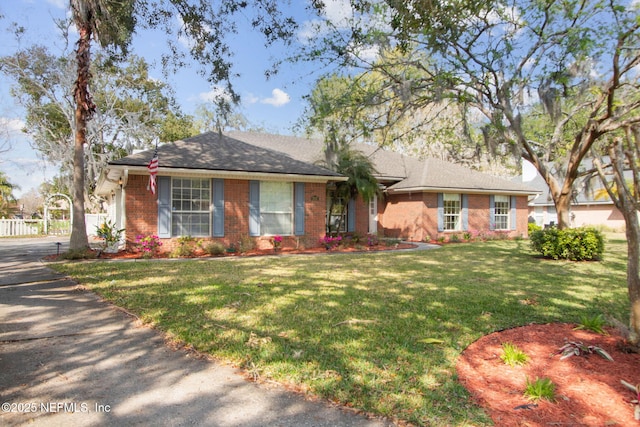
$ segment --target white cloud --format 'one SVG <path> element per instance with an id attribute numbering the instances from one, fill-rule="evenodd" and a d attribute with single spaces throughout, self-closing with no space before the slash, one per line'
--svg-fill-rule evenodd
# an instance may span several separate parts
<path id="1" fill-rule="evenodd" d="M 21 132 L 25 126 L 25 122 L 20 119 L 12 118 L 0 117 L 0 130 L 4 133 L 11 134 L 15 132 Z"/>
<path id="2" fill-rule="evenodd" d="M 290 96 L 285 92 L 277 88 L 272 90 L 272 96 L 269 98 L 262 99 L 260 102 L 264 104 L 274 105 L 272 106 L 279 107 L 285 105 L 290 102 Z"/>
<path id="3" fill-rule="evenodd" d="M 243 104 L 250 105 L 258 103 L 260 101 L 259 98 L 252 93 L 248 93 L 242 96 L 242 100 Z"/>
<path id="4" fill-rule="evenodd" d="M 210 91 L 206 92 L 202 92 L 198 94 L 198 99 L 203 102 L 216 102 L 221 99 L 231 102 L 231 97 L 224 87 L 220 86 L 214 86 Z"/>
<path id="5" fill-rule="evenodd" d="M 354 14 L 349 0 L 324 0 L 324 19 L 315 19 L 306 21 L 302 24 L 301 29 L 298 33 L 298 37 L 301 42 L 305 43 L 314 38 L 327 32 L 330 26 L 339 30 L 350 28 L 350 22 L 353 18 Z"/>

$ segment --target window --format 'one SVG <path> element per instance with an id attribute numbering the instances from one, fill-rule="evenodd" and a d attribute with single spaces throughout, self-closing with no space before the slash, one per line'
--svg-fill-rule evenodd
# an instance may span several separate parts
<path id="1" fill-rule="evenodd" d="M 509 230 L 510 205 L 509 196 L 500 195 L 496 195 L 494 198 L 494 212 L 495 230 Z"/>
<path id="2" fill-rule="evenodd" d="M 444 230 L 461 230 L 461 198 L 460 194 L 452 194 L 444 193 L 443 196 L 443 224 Z"/>
<path id="3" fill-rule="evenodd" d="M 347 232 L 347 214 L 348 206 L 345 206 L 345 202 L 343 198 L 340 198 L 333 201 L 333 206 L 331 206 L 332 202 L 333 195 L 334 194 L 330 193 L 327 199 L 327 210 L 328 216 L 327 220 L 329 232 Z"/>
<path id="4" fill-rule="evenodd" d="M 171 232 L 172 236 L 210 236 L 211 212 L 210 214 L 211 196 L 210 179 L 172 178 L 171 203 Z"/>
<path id="5" fill-rule="evenodd" d="M 260 230 L 262 235 L 291 235 L 293 231 L 293 183 L 289 182 L 276 182 L 262 181 L 260 184 Z"/>

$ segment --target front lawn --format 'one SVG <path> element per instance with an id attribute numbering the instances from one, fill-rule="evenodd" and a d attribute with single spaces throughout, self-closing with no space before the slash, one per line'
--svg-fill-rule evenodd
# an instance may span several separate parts
<path id="1" fill-rule="evenodd" d="M 296 385 L 300 390 L 376 414 L 383 415 L 421 425 L 444 426 L 491 425 L 491 421 L 482 410 L 471 403 L 465 389 L 456 381 L 455 368 L 456 358 L 473 340 L 494 331 L 530 323 L 578 322 L 581 316 L 610 315 L 628 323 L 628 302 L 625 274 L 626 245 L 623 239 L 607 241 L 604 261 L 580 263 L 542 260 L 529 249 L 529 241 L 501 241 L 455 244 L 428 251 L 222 259 L 119 262 L 71 262 L 52 266 L 179 341 L 192 345 L 195 349 L 243 367 L 252 377 Z"/>

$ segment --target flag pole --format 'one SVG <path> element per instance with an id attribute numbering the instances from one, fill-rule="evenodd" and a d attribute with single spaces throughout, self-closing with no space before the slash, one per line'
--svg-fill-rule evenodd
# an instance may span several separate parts
<path id="1" fill-rule="evenodd" d="M 157 186 L 156 177 L 158 170 L 159 166 L 158 153 L 158 140 L 156 139 L 155 147 L 152 159 L 150 161 L 147 167 L 149 172 L 149 182 L 147 188 L 154 196 L 156 194 Z"/>

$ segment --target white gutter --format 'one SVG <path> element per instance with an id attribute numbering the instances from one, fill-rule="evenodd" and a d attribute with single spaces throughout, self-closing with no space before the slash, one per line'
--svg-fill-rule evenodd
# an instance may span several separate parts
<path id="1" fill-rule="evenodd" d="M 476 194 L 512 195 L 536 195 L 541 193 L 539 192 L 520 190 L 490 189 L 465 188 L 455 187 L 428 187 L 422 186 L 420 187 L 413 187 L 397 189 L 387 189 L 386 191 L 390 194 L 415 193 L 422 192 L 453 193 Z"/>
<path id="2" fill-rule="evenodd" d="M 158 170 L 158 176 L 191 176 L 232 179 L 248 179 L 268 181 L 295 181 L 300 182 L 323 183 L 330 181 L 347 181 L 348 177 L 341 176 L 290 174 L 278 173 L 251 172 L 241 171 L 224 171 L 182 168 L 174 168 L 160 167 Z M 127 171 L 132 175 L 148 175 L 148 171 L 146 166 L 109 165 L 109 169 L 115 171 Z"/>

